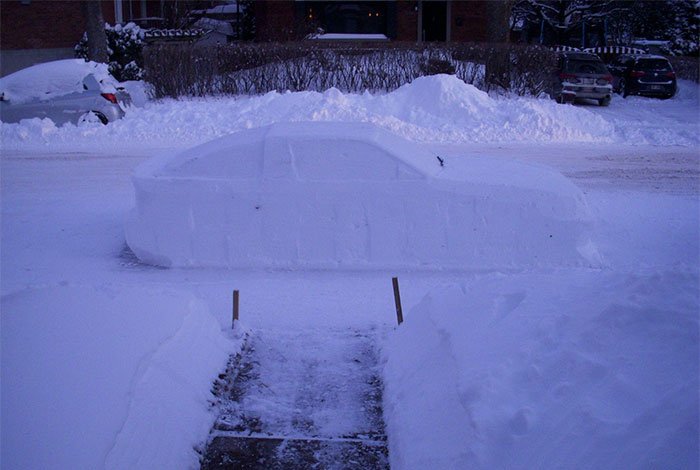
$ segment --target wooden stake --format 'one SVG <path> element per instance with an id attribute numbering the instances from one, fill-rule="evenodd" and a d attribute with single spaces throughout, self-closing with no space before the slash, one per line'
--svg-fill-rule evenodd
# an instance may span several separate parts
<path id="1" fill-rule="evenodd" d="M 398 325 L 399 325 L 403 322 L 403 318 L 401 302 L 400 296 L 398 278 L 393 276 L 392 281 L 396 310 Z"/>
<path id="2" fill-rule="evenodd" d="M 235 328 L 235 322 L 238 321 L 239 317 L 239 291 L 234 289 L 233 294 L 233 311 L 232 328 Z"/>

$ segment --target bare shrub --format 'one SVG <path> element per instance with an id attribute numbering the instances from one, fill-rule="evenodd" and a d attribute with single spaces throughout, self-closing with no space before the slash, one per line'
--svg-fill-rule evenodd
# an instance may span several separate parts
<path id="1" fill-rule="evenodd" d="M 421 64 L 421 70 L 424 75 L 428 75 L 447 74 L 454 75 L 456 72 L 455 66 L 448 60 L 431 58 Z"/>
<path id="2" fill-rule="evenodd" d="M 678 56 L 680 57 L 670 57 L 669 59 L 678 78 L 700 82 L 700 65 L 698 57 Z"/>
<path id="3" fill-rule="evenodd" d="M 241 43 L 207 47 L 188 45 L 173 45 L 151 46 L 145 50 L 144 57 L 147 80 L 152 84 L 155 98 L 190 96 L 251 94 L 285 90 L 298 91 L 306 90 L 323 91 L 333 87 L 345 92 L 384 92 L 393 90 L 421 76 L 442 73 L 453 74 L 465 82 L 487 91 L 501 90 L 522 95 L 538 95 L 546 87 L 548 70 L 553 61 L 553 54 L 546 49 L 530 46 L 475 44 L 450 44 L 421 46 L 410 43 L 392 43 L 388 46 L 362 47 L 344 43 L 321 44 L 313 42 L 290 43 Z"/>

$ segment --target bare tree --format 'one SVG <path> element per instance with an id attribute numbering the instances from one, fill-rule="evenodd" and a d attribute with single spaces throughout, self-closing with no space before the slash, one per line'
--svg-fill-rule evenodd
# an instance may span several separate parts
<path id="1" fill-rule="evenodd" d="M 523 21 L 532 25 L 541 25 L 540 36 L 544 34 L 545 25 L 552 33 L 554 42 L 558 44 L 565 44 L 572 31 L 578 28 L 585 28 L 605 25 L 604 29 L 611 27 L 620 28 L 619 22 L 623 20 L 627 21 L 629 10 L 636 4 L 655 3 L 644 0 L 635 1 L 629 0 L 516 0 L 512 10 L 512 16 L 513 24 L 518 21 Z"/>
<path id="2" fill-rule="evenodd" d="M 106 34 L 105 31 L 105 23 L 103 17 L 101 0 L 86 0 L 83 4 L 85 19 L 86 17 L 86 29 L 88 45 L 88 59 L 97 62 L 107 63 L 109 58 Z"/>

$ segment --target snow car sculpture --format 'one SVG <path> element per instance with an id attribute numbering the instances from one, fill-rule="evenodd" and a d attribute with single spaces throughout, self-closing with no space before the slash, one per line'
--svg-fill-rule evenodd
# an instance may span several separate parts
<path id="1" fill-rule="evenodd" d="M 143 262 L 162 266 L 265 267 L 412 267 L 478 269 L 544 266 L 596 265 L 600 260 L 588 234 L 591 218 L 581 191 L 568 180 L 548 167 L 486 157 L 437 158 L 437 154 L 368 123 L 305 122 L 282 123 L 232 134 L 185 151 L 145 162 L 135 171 L 136 206 L 128 219 L 126 234 L 129 246 Z"/>

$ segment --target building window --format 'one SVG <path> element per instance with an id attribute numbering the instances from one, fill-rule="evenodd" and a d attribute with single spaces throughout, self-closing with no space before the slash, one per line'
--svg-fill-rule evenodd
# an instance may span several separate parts
<path id="1" fill-rule="evenodd" d="M 315 21 L 328 33 L 359 34 L 386 34 L 387 30 L 387 2 L 381 1 L 328 1 L 324 2 L 307 2 L 307 18 Z"/>

